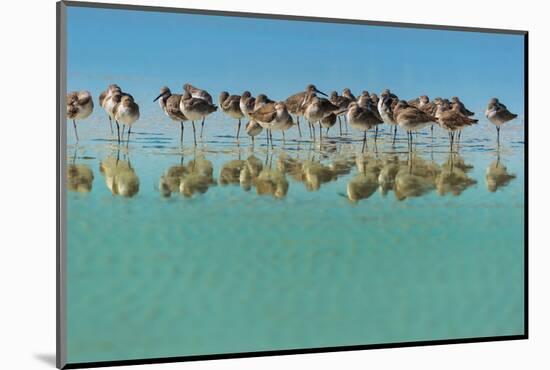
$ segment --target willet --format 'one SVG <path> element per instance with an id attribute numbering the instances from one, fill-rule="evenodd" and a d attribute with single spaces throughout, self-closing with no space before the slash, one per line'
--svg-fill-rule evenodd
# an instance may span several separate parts
<path id="1" fill-rule="evenodd" d="M 409 152 L 412 152 L 413 143 L 412 132 L 415 132 L 433 123 L 437 123 L 437 119 L 417 108 L 409 106 L 406 101 L 402 100 L 396 104 L 393 112 L 395 121 L 405 130 L 407 131 Z"/>
<path id="2" fill-rule="evenodd" d="M 248 135 L 250 136 L 253 143 L 255 142 L 255 136 L 259 135 L 263 129 L 261 125 L 256 121 L 252 119 L 246 124 L 245 129 Z"/>
<path id="3" fill-rule="evenodd" d="M 183 95 L 180 101 L 180 109 L 187 118 L 192 121 L 193 132 L 194 136 L 194 143 L 196 146 L 196 131 L 194 121 L 202 119 L 203 126 L 205 117 L 217 110 L 217 107 L 204 99 L 192 97 L 190 92 L 186 91 Z M 202 132 L 202 126 L 201 128 L 201 134 Z"/>
<path id="4" fill-rule="evenodd" d="M 332 103 L 327 99 L 323 98 L 319 98 L 314 92 L 309 92 L 306 96 L 303 103 L 302 102 L 303 108 L 304 116 L 312 126 L 313 130 L 313 137 L 315 141 L 315 130 L 313 124 L 318 121 L 319 125 L 319 129 L 320 131 L 319 136 L 322 141 L 322 131 L 321 120 L 332 113 L 339 114 L 343 110 L 336 105 Z"/>
<path id="5" fill-rule="evenodd" d="M 180 122 L 180 143 L 183 143 L 184 129 L 184 121 L 187 121 L 187 117 L 183 113 L 180 108 L 180 102 L 183 95 L 177 94 L 172 94 L 169 88 L 165 86 L 160 89 L 160 95 L 155 98 L 154 101 L 159 100 L 159 104 L 167 116 L 174 121 Z"/>
<path id="6" fill-rule="evenodd" d="M 195 87 L 188 83 L 187 83 L 183 85 L 183 88 L 184 92 L 189 92 L 192 97 L 195 98 L 199 98 L 207 101 L 211 104 L 213 104 L 213 100 L 211 95 L 205 90 Z"/>
<path id="7" fill-rule="evenodd" d="M 376 126 L 380 122 L 373 112 L 366 107 L 362 107 L 356 102 L 352 102 L 349 106 L 346 115 L 349 123 L 351 127 L 359 131 L 363 132 L 363 144 L 362 151 L 363 153 L 366 147 L 367 137 L 367 131 L 372 128 Z"/>
<path id="8" fill-rule="evenodd" d="M 263 94 L 258 94 L 254 101 L 254 107 L 253 112 L 259 110 L 261 108 L 268 104 L 274 106 L 275 102 L 267 97 L 267 95 Z M 269 145 L 270 139 L 272 135 L 272 134 L 267 124 L 264 123 L 256 120 L 257 123 L 264 129 L 266 129 L 266 133 L 267 145 Z M 248 114 L 249 118 L 253 119 L 251 114 L 252 112 L 248 112 L 250 113 Z"/>
<path id="9" fill-rule="evenodd" d="M 430 101 L 429 97 L 426 95 L 421 95 L 418 99 L 417 97 L 418 103 L 416 107 L 428 114 L 432 116 L 435 116 L 436 111 L 437 107 L 437 102 L 439 102 L 443 100 L 437 97 L 434 101 Z M 433 123 L 430 128 L 432 136 L 433 136 Z"/>
<path id="10" fill-rule="evenodd" d="M 452 152 L 453 148 L 455 132 L 459 132 L 466 127 L 478 122 L 478 120 L 467 117 L 461 113 L 458 105 L 454 105 L 451 110 L 449 103 L 442 102 L 437 105 L 435 116 L 440 126 L 447 130 L 449 133 L 450 151 Z"/>
<path id="11" fill-rule="evenodd" d="M 381 94 L 378 103 L 377 108 L 382 119 L 386 123 L 394 126 L 393 141 L 392 143 L 395 144 L 395 142 L 397 131 L 397 123 L 394 117 L 394 108 L 397 104 L 398 100 L 397 96 L 395 94 L 391 93 L 389 89 L 385 89 Z"/>
<path id="12" fill-rule="evenodd" d="M 316 86 L 312 84 L 309 84 L 304 91 L 295 94 L 290 96 L 285 101 L 288 111 L 296 116 L 296 122 L 298 127 L 299 133 L 300 138 L 301 136 L 301 129 L 299 123 L 299 117 L 303 115 L 303 104 L 307 94 L 312 93 L 318 93 L 322 95 L 326 96 L 326 94 L 316 88 Z M 310 138 L 311 136 L 311 126 L 310 128 Z"/>
<path id="13" fill-rule="evenodd" d="M 228 92 L 224 91 L 219 94 L 219 104 L 223 112 L 233 118 L 238 120 L 238 125 L 236 137 L 238 141 L 239 137 L 241 123 L 241 119 L 245 116 L 241 110 L 240 105 L 241 96 L 237 95 L 230 95 Z"/>
<path id="14" fill-rule="evenodd" d="M 128 126 L 127 144 L 129 142 L 131 130 L 132 125 L 138 120 L 140 116 L 139 107 L 134 101 L 131 95 L 126 94 L 122 96 L 120 102 L 115 106 L 114 110 L 115 114 L 114 113 L 115 120 L 117 124 L 117 131 L 119 128 L 118 123 L 120 122 L 124 125 Z M 120 143 L 120 136 L 119 141 Z"/>
<path id="15" fill-rule="evenodd" d="M 285 103 L 281 102 L 275 103 L 271 102 L 265 104 L 254 111 L 250 113 L 250 117 L 257 122 L 268 131 L 267 138 L 268 136 L 268 142 L 271 141 L 271 147 L 273 147 L 272 136 L 272 130 L 279 130 L 288 125 L 292 119 L 286 107 Z M 255 101 L 258 102 L 258 97 Z"/>
<path id="16" fill-rule="evenodd" d="M 239 106 L 241 110 L 245 117 L 250 118 L 248 114 L 254 110 L 255 101 L 255 97 L 254 99 L 249 91 L 244 91 L 240 99 Z"/>
<path id="17" fill-rule="evenodd" d="M 213 100 L 211 95 L 205 90 L 195 87 L 188 83 L 187 83 L 183 85 L 183 88 L 184 92 L 189 92 L 190 96 L 194 98 L 202 99 L 206 101 L 210 104 L 213 105 Z M 201 126 L 200 137 L 202 140 L 205 120 L 203 116 L 201 123 Z"/>
<path id="18" fill-rule="evenodd" d="M 343 96 L 339 96 L 337 92 L 336 91 L 332 91 L 330 97 L 330 101 L 335 105 L 341 108 L 342 109 L 347 109 L 349 105 L 352 101 L 350 98 Z M 340 135 L 342 135 L 341 119 L 339 114 L 338 116 L 339 125 L 340 131 Z M 347 120 L 345 120 L 346 128 L 346 133 L 347 131 Z M 344 117 L 346 117 L 345 114 Z"/>
<path id="19" fill-rule="evenodd" d="M 116 92 L 121 92 L 121 88 L 117 85 L 116 84 L 112 84 L 108 86 L 108 88 L 99 95 L 99 103 L 101 107 L 105 110 L 105 102 Z M 110 126 L 111 134 L 113 134 L 112 120 L 110 115 L 108 113 L 109 122 Z"/>
<path id="20" fill-rule="evenodd" d="M 326 116 L 321 119 L 321 126 L 324 128 L 326 128 L 326 135 L 328 135 L 329 129 L 335 125 L 337 118 L 336 114 L 334 113 L 330 113 L 330 114 Z M 340 135 L 341 133 L 341 125 L 340 127 Z"/>
<path id="21" fill-rule="evenodd" d="M 468 110 L 459 98 L 455 96 L 451 98 L 451 108 L 455 109 L 455 105 L 457 107 L 458 111 L 464 115 L 469 117 L 474 115 L 474 112 Z"/>
<path id="22" fill-rule="evenodd" d="M 92 113 L 93 109 L 93 102 L 91 94 L 87 91 L 75 91 L 67 94 L 67 100 L 66 104 L 67 118 L 72 120 L 76 139 L 77 141 L 79 140 L 77 130 L 76 124 L 76 120 L 84 119 L 88 117 Z"/>
<path id="23" fill-rule="evenodd" d="M 352 101 L 356 101 L 357 100 L 355 96 L 354 96 L 349 88 L 345 88 L 342 93 L 342 97 L 343 96 L 347 98 Z"/>
<path id="24" fill-rule="evenodd" d="M 497 98 L 492 98 L 489 102 L 485 114 L 488 119 L 492 123 L 496 126 L 497 134 L 497 145 L 500 146 L 500 128 L 503 124 L 516 118 L 517 118 L 517 114 L 511 113 L 504 104 L 500 103 Z"/>

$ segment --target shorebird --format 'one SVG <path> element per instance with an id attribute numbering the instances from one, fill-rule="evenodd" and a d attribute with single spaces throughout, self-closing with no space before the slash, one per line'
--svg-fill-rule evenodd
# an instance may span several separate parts
<path id="1" fill-rule="evenodd" d="M 442 99 L 438 98 L 434 99 L 434 101 L 430 101 L 429 97 L 426 95 L 421 95 L 418 99 L 417 97 L 418 103 L 416 107 L 428 114 L 435 117 L 435 113 L 437 108 L 437 103 L 442 101 Z M 430 128 L 432 136 L 433 136 L 433 123 Z"/>
<path id="2" fill-rule="evenodd" d="M 263 107 L 267 104 L 272 104 L 273 106 L 275 102 L 267 97 L 267 95 L 263 94 L 259 94 L 255 99 L 254 103 L 254 107 L 253 111 L 248 113 L 249 118 L 253 118 L 251 114 L 253 112 L 258 110 Z M 256 120 L 257 124 L 258 123 L 262 129 L 266 129 L 266 134 L 267 144 L 269 145 L 270 138 L 272 135 L 271 131 L 269 129 L 268 125 L 262 122 Z"/>
<path id="3" fill-rule="evenodd" d="M 299 117 L 303 115 L 303 103 L 308 93 L 317 93 L 322 95 L 327 96 L 326 94 L 316 88 L 316 86 L 312 84 L 309 84 L 304 91 L 294 94 L 287 98 L 284 102 L 286 104 L 288 111 L 296 116 L 296 120 L 299 132 L 299 136 L 301 137 L 301 131 L 299 123 Z M 310 128 L 310 138 L 311 136 L 311 126 Z"/>
<path id="4" fill-rule="evenodd" d="M 461 113 L 458 105 L 454 105 L 451 109 L 449 104 L 445 102 L 440 102 L 442 103 L 437 104 L 437 108 L 435 114 L 436 119 L 440 126 L 447 130 L 449 133 L 450 151 L 453 151 L 454 136 L 457 131 L 460 133 L 462 129 L 473 124 L 477 124 L 478 120 L 467 117 Z"/>
<path id="5" fill-rule="evenodd" d="M 245 116 L 241 110 L 240 106 L 241 96 L 237 95 L 230 95 L 228 92 L 224 91 L 219 94 L 219 104 L 221 108 L 222 112 L 223 112 L 231 117 L 238 120 L 238 125 L 236 137 L 238 141 L 239 137 L 241 123 L 241 119 Z"/>
<path id="6" fill-rule="evenodd" d="M 195 87 L 188 83 L 184 83 L 183 88 L 184 92 L 189 92 L 192 97 L 195 98 L 199 98 L 208 101 L 211 105 L 213 102 L 213 100 L 211 95 L 205 90 Z"/>
<path id="7" fill-rule="evenodd" d="M 322 141 L 322 131 L 321 120 L 332 113 L 340 114 L 342 110 L 337 106 L 332 103 L 327 99 L 323 98 L 319 98 L 314 92 L 309 92 L 304 100 L 302 104 L 303 108 L 304 116 L 312 126 L 313 130 L 313 137 L 315 141 L 315 130 L 313 124 L 314 122 L 318 122 L 320 131 L 319 136 Z"/>
<path id="8" fill-rule="evenodd" d="M 380 116 L 384 122 L 390 125 L 394 125 L 393 144 L 395 144 L 395 142 L 397 131 L 397 123 L 394 117 L 394 109 L 397 104 L 398 100 L 397 96 L 395 94 L 391 93 L 389 89 L 385 89 L 381 94 L 378 103 L 377 108 L 379 112 Z"/>
<path id="9" fill-rule="evenodd" d="M 356 101 L 357 100 L 355 96 L 354 96 L 349 88 L 345 88 L 342 93 L 342 97 L 343 96 L 347 98 L 352 101 Z"/>
<path id="10" fill-rule="evenodd" d="M 248 114 L 254 110 L 255 101 L 255 98 L 250 95 L 252 94 L 248 91 L 244 91 L 240 98 L 239 105 L 240 108 L 245 117 L 250 118 Z"/>
<path id="11" fill-rule="evenodd" d="M 330 113 L 330 114 L 322 118 L 321 122 L 321 126 L 324 128 L 326 128 L 326 135 L 328 135 L 329 129 L 335 125 L 337 117 L 335 113 Z M 340 135 L 341 133 L 341 125 L 340 127 Z"/>
<path id="12" fill-rule="evenodd" d="M 474 115 L 474 112 L 472 112 L 466 108 L 464 104 L 461 102 L 459 98 L 455 96 L 451 98 L 451 108 L 455 108 L 456 105 L 457 107 L 457 109 L 464 115 L 469 117 Z"/>
<path id="13" fill-rule="evenodd" d="M 185 83 L 183 86 L 184 93 L 187 92 L 192 96 L 190 97 L 201 99 L 207 101 L 210 105 L 214 105 L 213 104 L 212 96 L 205 90 L 195 87 L 188 83 Z M 202 139 L 205 120 L 204 121 L 205 116 L 203 116 L 201 124 L 200 138 Z"/>
<path id="14" fill-rule="evenodd" d="M 67 100 L 66 104 L 67 118 L 72 120 L 76 139 L 77 141 L 79 140 L 77 132 L 76 120 L 84 119 L 88 117 L 92 113 L 93 109 L 93 102 L 91 94 L 87 91 L 75 91 L 67 94 Z"/>
<path id="15" fill-rule="evenodd" d="M 183 95 L 177 94 L 172 94 L 169 88 L 165 86 L 160 89 L 160 94 L 153 100 L 155 101 L 159 100 L 159 104 L 167 116 L 173 120 L 173 121 L 180 122 L 180 128 L 181 132 L 180 137 L 180 143 L 183 143 L 184 129 L 184 121 L 187 121 L 187 118 L 180 109 L 180 102 Z"/>
<path id="16" fill-rule="evenodd" d="M 362 152 L 364 152 L 366 146 L 367 138 L 367 131 L 372 128 L 378 125 L 380 122 L 373 112 L 365 107 L 361 107 L 357 102 L 352 102 L 349 106 L 346 115 L 351 127 L 359 131 L 363 132 L 363 143 Z"/>
<path id="17" fill-rule="evenodd" d="M 254 111 L 255 111 L 267 104 L 275 103 L 275 102 L 267 97 L 267 95 L 263 94 L 259 94 L 255 99 L 253 112 Z M 250 112 L 249 113 L 249 117 L 251 117 Z"/>
<path id="18" fill-rule="evenodd" d="M 252 119 L 246 124 L 245 129 L 247 133 L 251 138 L 253 145 L 255 141 L 255 136 L 259 135 L 263 129 L 261 125 L 256 121 Z"/>
<path id="19" fill-rule="evenodd" d="M 131 130 L 131 126 L 138 120 L 140 116 L 139 107 L 134 101 L 131 95 L 127 94 L 122 95 L 120 102 L 114 107 L 114 113 L 115 121 L 117 124 L 117 130 L 119 130 L 119 122 L 128 127 L 127 143 L 129 142 Z M 119 137 L 119 143 L 120 141 L 120 135 Z"/>
<path id="20" fill-rule="evenodd" d="M 400 100 L 395 107 L 393 112 L 395 121 L 405 130 L 407 131 L 409 152 L 412 152 L 413 141 L 412 132 L 415 132 L 429 125 L 437 122 L 436 118 L 428 114 L 417 108 L 409 106 L 406 101 Z"/>
<path id="21" fill-rule="evenodd" d="M 496 126 L 497 134 L 497 145 L 500 146 L 500 142 L 499 138 L 500 134 L 500 126 L 507 122 L 517 118 L 517 114 L 511 113 L 504 104 L 500 103 L 497 98 L 492 98 L 489 102 L 485 114 L 488 119 L 492 123 Z"/>
<path id="22" fill-rule="evenodd" d="M 359 106 L 366 107 L 370 100 L 370 95 L 368 91 L 366 90 L 364 90 L 359 97 L 358 99 L 357 97 L 357 102 Z"/>
<path id="23" fill-rule="evenodd" d="M 205 117 L 217 110 L 217 107 L 206 100 L 205 99 L 192 97 L 191 93 L 187 90 L 183 95 L 180 101 L 180 109 L 187 118 L 192 121 L 193 132 L 194 136 L 194 143 L 196 146 L 196 131 L 194 121 L 202 119 L 202 125 L 204 125 L 204 121 Z M 202 126 L 201 128 L 201 138 L 202 136 Z"/>
<path id="24" fill-rule="evenodd" d="M 112 84 L 108 86 L 108 88 L 99 95 L 99 103 L 102 108 L 107 111 L 105 107 L 105 102 L 116 92 L 121 92 L 121 88 L 117 85 L 116 84 Z M 111 117 L 108 112 L 107 112 L 110 126 L 111 134 L 113 134 L 112 120 Z"/>
<path id="25" fill-rule="evenodd" d="M 292 118 L 286 107 L 285 103 L 281 102 L 273 103 L 275 102 L 270 102 L 264 104 L 253 112 L 249 113 L 250 117 L 257 122 L 268 131 L 267 135 L 269 143 L 270 140 L 273 148 L 272 135 L 271 130 L 280 130 L 292 123 Z M 258 97 L 255 101 L 258 102 Z"/>
<path id="26" fill-rule="evenodd" d="M 283 139 L 283 143 L 285 143 L 285 131 L 291 128 L 295 125 L 295 122 L 293 120 L 291 115 L 289 113 L 287 120 L 287 121 L 280 125 L 281 126 L 277 129 L 281 130 L 282 135 Z"/>
<path id="27" fill-rule="evenodd" d="M 342 109 L 347 109 L 349 105 L 353 100 L 347 97 L 343 96 L 339 96 L 337 92 L 336 91 L 332 91 L 329 100 L 335 105 L 341 108 Z M 338 115 L 339 126 L 340 130 L 340 135 L 342 135 L 342 131 L 340 115 Z M 346 131 L 347 133 L 347 120 L 345 120 Z M 346 117 L 345 114 L 344 117 Z"/>

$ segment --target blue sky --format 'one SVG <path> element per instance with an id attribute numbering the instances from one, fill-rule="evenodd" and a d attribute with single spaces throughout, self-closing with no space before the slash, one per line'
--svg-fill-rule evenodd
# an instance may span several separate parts
<path id="1" fill-rule="evenodd" d="M 184 81 L 208 89 L 215 97 L 222 89 L 239 94 L 247 88 L 254 94 L 265 93 L 274 99 L 280 100 L 312 83 L 327 93 L 349 87 L 357 94 L 364 89 L 378 93 L 387 87 L 403 98 L 408 99 L 423 94 L 448 97 L 458 95 L 472 109 L 483 109 L 490 97 L 497 96 L 516 113 L 523 113 L 523 87 L 524 83 L 523 36 L 451 31 L 411 29 L 388 27 L 179 14 L 68 7 L 68 89 L 89 89 L 95 96 L 109 83 L 117 82 L 138 98 L 151 99 L 162 85 L 167 85 L 174 91 L 180 91 Z"/>

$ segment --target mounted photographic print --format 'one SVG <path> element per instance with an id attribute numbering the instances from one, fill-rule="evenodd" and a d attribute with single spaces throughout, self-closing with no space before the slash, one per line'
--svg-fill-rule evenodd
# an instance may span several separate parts
<path id="1" fill-rule="evenodd" d="M 363 349 L 527 338 L 527 32 L 440 26 L 76 2 L 58 2 L 58 366 L 68 368 Z"/>

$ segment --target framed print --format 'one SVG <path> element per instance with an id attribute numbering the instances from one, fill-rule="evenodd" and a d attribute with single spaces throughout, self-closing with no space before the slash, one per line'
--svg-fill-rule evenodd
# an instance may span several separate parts
<path id="1" fill-rule="evenodd" d="M 380 22 L 66 1 L 57 3 L 58 35 L 57 87 L 58 251 L 57 365 L 70 368 L 519 339 L 527 339 L 527 126 L 527 31 Z"/>

